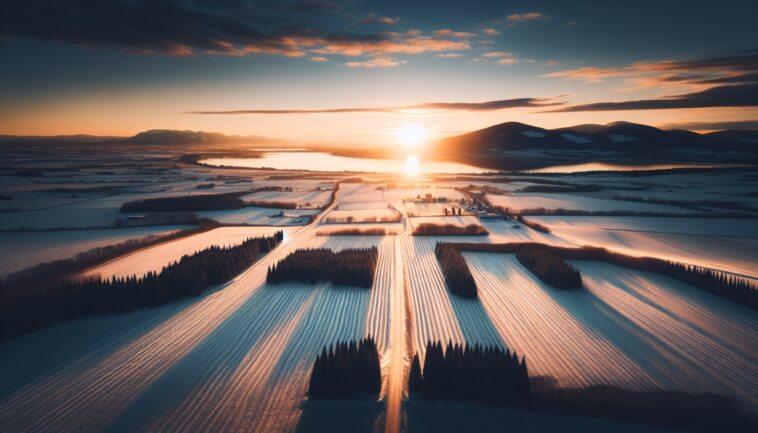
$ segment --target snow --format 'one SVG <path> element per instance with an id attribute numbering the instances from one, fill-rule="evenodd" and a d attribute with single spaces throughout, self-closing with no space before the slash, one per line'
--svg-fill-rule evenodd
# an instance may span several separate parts
<path id="1" fill-rule="evenodd" d="M 165 266 L 180 259 L 185 255 L 190 255 L 212 246 L 228 247 L 241 244 L 245 239 L 271 235 L 281 229 L 270 227 L 221 227 L 205 232 L 164 243 L 126 255 L 87 271 L 84 275 L 99 275 L 104 278 L 123 277 L 134 275 L 141 276 L 150 271 L 158 272 Z"/>
<path id="2" fill-rule="evenodd" d="M 5 355 L 0 360 L 0 430 L 74 432 L 99 431 L 247 431 L 294 432 L 303 411 L 302 402 L 313 360 L 324 345 L 374 334 L 382 351 L 388 337 L 390 275 L 393 251 L 390 238 L 364 237 L 316 237 L 309 226 L 299 230 L 299 242 L 286 242 L 223 288 L 198 298 L 127 314 L 73 321 L 2 344 Z M 297 248 L 323 246 L 334 248 L 380 246 L 379 270 L 374 290 L 291 283 L 272 286 L 265 284 L 265 269 Z"/>
<path id="3" fill-rule="evenodd" d="M 308 222 L 308 216 L 319 212 L 316 210 L 284 210 L 272 208 L 248 207 L 234 210 L 210 211 L 196 212 L 199 216 L 213 219 L 224 224 L 239 224 L 262 225 L 277 226 L 300 225 L 304 224 Z M 280 211 L 284 212 L 285 216 L 281 217 L 276 216 Z"/>
<path id="4" fill-rule="evenodd" d="M 276 191 L 263 191 L 245 195 L 241 197 L 242 200 L 249 201 L 280 201 L 294 203 L 303 207 L 319 207 L 325 205 L 329 200 L 331 196 L 331 191 L 323 191 L 314 190 L 310 191 L 296 191 L 292 192 Z"/>
<path id="5" fill-rule="evenodd" d="M 145 227 L 79 231 L 21 232 L 12 232 L 0 233 L 0 277 L 38 264 L 72 257 L 79 253 L 92 249 L 119 243 L 129 239 L 139 239 L 147 236 L 168 234 L 189 227 L 177 226 L 161 226 L 157 227 Z"/>
<path id="6" fill-rule="evenodd" d="M 414 227 L 425 223 L 442 225 L 447 224 L 451 224 L 463 227 L 472 224 L 479 225 L 479 221 L 476 216 L 466 215 L 461 216 L 438 216 L 416 217 L 409 219 Z"/>
<path id="7" fill-rule="evenodd" d="M 526 354 L 531 374 L 553 376 L 560 385 L 569 387 L 608 384 L 634 389 L 660 388 L 692 392 L 715 392 L 735 397 L 754 410 L 758 409 L 758 368 L 754 361 L 758 355 L 758 347 L 755 343 L 758 320 L 750 310 L 663 276 L 651 273 L 634 271 L 598 262 L 572 262 L 582 273 L 585 288 L 578 291 L 563 291 L 551 288 L 538 281 L 511 254 L 464 253 L 479 287 L 480 299 L 492 322 L 484 327 L 493 326 L 510 348 Z"/>
<path id="8" fill-rule="evenodd" d="M 695 212 L 691 210 L 673 206 L 608 199 L 596 198 L 583 195 L 548 193 L 515 193 L 508 195 L 496 195 L 488 194 L 487 198 L 494 205 L 517 211 L 524 209 L 543 208 L 551 210 L 560 209 L 592 211 L 614 211 L 667 212 L 685 214 Z"/>
<path id="9" fill-rule="evenodd" d="M 521 131 L 521 135 L 522 134 L 525 136 L 532 138 L 544 138 L 546 135 L 543 133 L 535 131 Z"/>
<path id="10" fill-rule="evenodd" d="M 588 137 L 584 137 L 578 136 L 571 134 L 562 134 L 563 137 L 568 140 L 575 143 L 584 144 L 592 143 L 592 139 Z"/>
<path id="11" fill-rule="evenodd" d="M 530 219 L 548 226 L 554 235 L 578 246 L 583 245 L 599 246 L 625 254 L 636 256 L 648 256 L 711 268 L 758 280 L 758 222 L 754 219 L 732 219 L 601 217 L 530 217 Z"/>

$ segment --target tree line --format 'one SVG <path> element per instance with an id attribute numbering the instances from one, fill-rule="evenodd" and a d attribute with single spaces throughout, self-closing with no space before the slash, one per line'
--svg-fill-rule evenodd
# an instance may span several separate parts
<path id="1" fill-rule="evenodd" d="M 484 235 L 488 235 L 489 233 L 484 227 L 478 224 L 471 224 L 464 226 L 453 224 L 420 223 L 413 230 L 413 236 L 455 236 Z"/>
<path id="2" fill-rule="evenodd" d="M 604 189 L 603 185 L 591 184 L 574 184 L 569 186 L 545 185 L 531 185 L 515 191 L 518 193 L 568 193 L 591 192 L 598 192 Z"/>
<path id="3" fill-rule="evenodd" d="M 624 216 L 647 217 L 667 217 L 690 218 L 756 218 L 754 213 L 734 211 L 718 212 L 713 211 L 705 212 L 680 213 L 663 211 L 644 211 L 622 210 L 610 210 L 606 211 L 596 210 L 566 209 L 561 208 L 551 209 L 547 209 L 543 207 L 522 209 L 517 212 L 521 215 L 543 216 Z"/>
<path id="4" fill-rule="evenodd" d="M 308 388 L 308 394 L 313 397 L 334 396 L 348 396 L 356 394 L 370 394 L 378 397 L 382 381 L 378 351 L 373 338 L 369 336 L 357 342 L 337 342 L 335 346 L 324 347 L 314 362 Z"/>
<path id="5" fill-rule="evenodd" d="M 705 291 L 724 298 L 754 310 L 758 310 L 758 291 L 755 285 L 748 280 L 721 272 L 691 265 L 687 265 L 651 257 L 635 257 L 609 251 L 599 247 L 585 247 L 577 248 L 561 247 L 537 243 L 516 242 L 516 243 L 487 244 L 481 243 L 455 243 L 449 244 L 459 251 L 467 251 L 517 254 L 520 248 L 530 245 L 538 245 L 555 253 L 565 260 L 584 260 L 605 262 L 618 266 L 636 270 L 653 272 L 673 278 Z"/>
<path id="6" fill-rule="evenodd" d="M 289 209 L 291 210 L 299 208 L 298 207 L 297 203 L 293 202 L 279 201 L 256 200 L 252 200 L 245 202 L 246 207 L 247 206 L 266 208 Z"/>
<path id="7" fill-rule="evenodd" d="M 414 357 L 408 381 L 409 391 L 425 398 L 466 399 L 487 402 L 502 402 L 516 404 L 524 404 L 529 401 L 531 393 L 531 384 L 525 357 L 519 358 L 515 351 L 505 350 L 497 346 L 473 346 L 448 343 L 445 350 L 440 342 L 427 342 L 426 355 L 422 371 L 417 353 Z"/>
<path id="8" fill-rule="evenodd" d="M 679 207 L 692 210 L 701 211 L 711 211 L 707 208 L 719 208 L 733 210 L 750 211 L 754 211 L 758 210 L 750 206 L 746 202 L 742 201 L 710 200 L 679 200 L 662 198 L 617 195 L 612 198 L 616 200 L 655 204 L 660 204 Z"/>
<path id="9" fill-rule="evenodd" d="M 190 195 L 184 196 L 161 197 L 144 199 L 127 202 L 122 204 L 120 209 L 122 213 L 139 212 L 184 211 L 202 211 L 225 210 L 231 210 L 244 208 L 247 204 L 239 197 L 251 193 L 248 191 L 236 192 L 214 194 Z"/>
<path id="10" fill-rule="evenodd" d="M 550 229 L 546 226 L 530 220 L 525 219 L 522 215 L 517 215 L 515 218 L 517 222 L 525 225 L 537 231 L 544 233 L 551 233 Z"/>
<path id="11" fill-rule="evenodd" d="M 562 289 L 576 289 L 582 287 L 582 279 L 579 271 L 569 264 L 564 261 L 558 254 L 551 250 L 539 245 L 527 245 L 518 249 L 516 253 L 516 257 L 519 262 L 542 281 L 551 286 Z"/>
<path id="12" fill-rule="evenodd" d="M 376 247 L 362 249 L 346 249 L 336 252 L 328 248 L 308 249 L 299 249 L 289 255 L 269 268 L 267 272 L 267 282 L 276 284 L 288 281 L 299 281 L 311 283 L 322 281 L 329 281 L 336 285 L 354 286 L 372 288 L 378 257 L 378 251 Z"/>
<path id="13" fill-rule="evenodd" d="M 339 229 L 330 231 L 326 231 L 318 232 L 316 236 L 375 236 L 396 235 L 397 233 L 393 231 L 387 231 L 387 229 L 380 227 L 376 227 L 372 228 L 353 228 Z"/>
<path id="14" fill-rule="evenodd" d="M 443 275 L 447 286 L 451 292 L 460 296 L 467 298 L 477 298 L 478 292 L 476 283 L 465 260 L 459 250 L 452 244 L 444 242 L 440 242 L 435 245 L 435 254 L 440 264 Z"/>
<path id="15" fill-rule="evenodd" d="M 74 257 L 41 263 L 10 274 L 0 279 L 0 290 L 6 293 L 16 290 L 29 290 L 31 286 L 38 286 L 48 280 L 58 278 L 68 274 L 72 274 L 103 263 L 130 252 L 169 241 L 200 233 L 209 230 L 213 226 L 206 226 L 182 230 L 166 235 L 151 235 L 136 239 L 128 239 L 122 242 L 92 249 L 79 253 Z"/>
<path id="16" fill-rule="evenodd" d="M 24 332 L 42 327 L 54 321 L 96 314 L 123 312 L 141 307 L 161 305 L 173 300 L 188 296 L 196 296 L 209 287 L 224 283 L 250 266 L 262 255 L 274 248 L 284 238 L 281 231 L 270 237 L 249 238 L 237 246 L 223 247 L 213 246 L 191 255 L 185 255 L 181 259 L 166 266 L 159 272 L 149 272 L 142 277 L 135 276 L 106 279 L 97 278 L 79 279 L 62 279 L 57 283 L 33 290 L 16 291 L 12 293 L 0 292 L 0 339 L 11 338 Z"/>

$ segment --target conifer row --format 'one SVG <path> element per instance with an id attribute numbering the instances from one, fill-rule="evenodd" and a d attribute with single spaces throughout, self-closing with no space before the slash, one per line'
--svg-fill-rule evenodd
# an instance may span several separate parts
<path id="1" fill-rule="evenodd" d="M 267 276 L 267 283 L 281 283 L 287 281 L 299 281 L 311 283 L 322 281 L 327 281 L 337 285 L 353 286 L 370 288 L 372 287 L 378 259 L 378 251 L 376 247 L 361 249 L 346 249 L 335 252 L 328 248 L 308 249 L 298 249 L 268 269 Z"/>
<path id="2" fill-rule="evenodd" d="M 469 269 L 468 265 L 460 252 L 452 243 L 437 243 L 435 247 L 435 254 L 440 264 L 443 275 L 447 286 L 451 292 L 460 296 L 468 298 L 477 298 L 478 291 L 476 283 Z"/>
<path id="3" fill-rule="evenodd" d="M 558 254 L 551 250 L 540 245 L 527 245 L 520 248 L 516 253 L 516 257 L 519 262 L 542 281 L 551 286 L 562 289 L 574 289 L 582 287 L 582 279 L 579 271 L 569 264 L 564 261 Z"/>
<path id="4" fill-rule="evenodd" d="M 526 359 L 522 356 L 520 360 L 517 353 L 494 346 L 483 347 L 478 345 L 473 346 L 448 343 L 444 351 L 441 342 L 427 342 L 426 355 L 422 372 L 418 356 L 415 354 L 411 367 L 408 384 L 410 393 L 419 393 L 425 398 L 464 399 L 488 402 L 502 402 L 520 404 L 528 403 L 531 393 L 531 386 Z"/>
<path id="5" fill-rule="evenodd" d="M 140 307 L 160 305 L 179 298 L 198 295 L 207 288 L 224 283 L 250 266 L 263 254 L 267 253 L 284 238 L 281 231 L 272 236 L 250 238 L 235 246 L 225 247 L 213 246 L 191 255 L 185 255 L 181 259 L 166 266 L 159 272 L 149 272 L 141 277 L 134 276 L 106 279 L 97 278 L 81 279 L 64 279 L 54 284 L 30 291 L 0 292 L 0 339 L 6 339 L 43 326 L 53 321 L 89 315 L 128 311 Z"/>
<path id="6" fill-rule="evenodd" d="M 337 342 L 335 346 L 324 347 L 315 360 L 310 378 L 308 392 L 310 396 L 349 396 L 355 394 L 370 394 L 378 397 L 382 382 L 379 357 L 376 345 L 371 336 L 357 342 Z"/>

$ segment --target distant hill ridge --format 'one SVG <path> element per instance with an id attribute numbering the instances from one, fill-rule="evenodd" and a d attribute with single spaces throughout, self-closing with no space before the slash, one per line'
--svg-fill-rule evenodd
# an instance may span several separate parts
<path id="1" fill-rule="evenodd" d="M 90 144 L 94 143 L 113 144 L 159 145 L 192 145 L 209 144 L 213 145 L 226 144 L 288 144 L 286 140 L 256 135 L 229 135 L 213 132 L 182 130 L 153 129 L 141 132 L 131 137 L 96 136 L 88 135 L 31 136 L 0 135 L 0 144 L 6 143 L 57 144 Z"/>
<path id="2" fill-rule="evenodd" d="M 506 122 L 468 133 L 439 140 L 435 143 L 445 150 L 492 151 L 502 151 L 532 149 L 576 150 L 580 149 L 621 151 L 625 148 L 631 150 L 703 149 L 718 150 L 738 150 L 754 152 L 758 149 L 758 131 L 723 131 L 701 134 L 685 130 L 663 130 L 651 126 L 620 121 L 604 125 L 594 124 L 585 124 L 551 130 L 517 122 Z"/>

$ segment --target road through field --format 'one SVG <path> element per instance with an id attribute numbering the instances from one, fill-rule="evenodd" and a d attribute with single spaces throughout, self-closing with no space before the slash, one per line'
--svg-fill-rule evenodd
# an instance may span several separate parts
<path id="1" fill-rule="evenodd" d="M 390 344 L 391 356 L 390 367 L 387 379 L 387 409 L 385 429 L 385 433 L 399 433 L 401 426 L 401 406 L 405 388 L 406 344 L 406 318 L 405 293 L 407 281 L 407 275 L 405 271 L 402 241 L 411 233 L 411 226 L 405 213 L 403 219 L 404 230 L 394 241 L 395 267 L 394 271 L 391 307 L 391 334 Z"/>
<path id="2" fill-rule="evenodd" d="M 266 287 L 266 269 L 315 237 L 316 227 L 333 204 L 309 225 L 293 230 L 287 240 L 222 288 L 199 298 L 185 300 L 176 304 L 119 315 L 102 316 L 64 323 L 2 344 L 0 364 L 0 432 L 28 432 L 165 431 L 192 432 L 205 421 L 210 431 L 292 431 L 298 416 L 281 416 L 263 403 L 272 399 L 270 389 L 278 390 L 277 396 L 299 402 L 302 384 L 287 388 L 288 377 L 277 376 L 295 366 L 307 374 L 309 361 L 302 361 L 328 342 L 362 337 L 368 292 L 329 290 L 325 287 L 298 287 Z M 253 399 L 249 395 L 234 401 L 219 400 L 230 390 L 246 390 L 272 382 Z M 212 406 L 236 415 L 218 419 L 198 416 Z M 189 418 L 172 416 L 186 404 L 194 405 Z M 292 341 L 307 341 L 307 347 L 293 345 Z M 278 420 L 285 420 L 281 426 L 267 425 Z M 234 410 L 234 404 L 242 405 L 241 410 Z M 178 422 L 163 424 L 172 418 Z"/>

